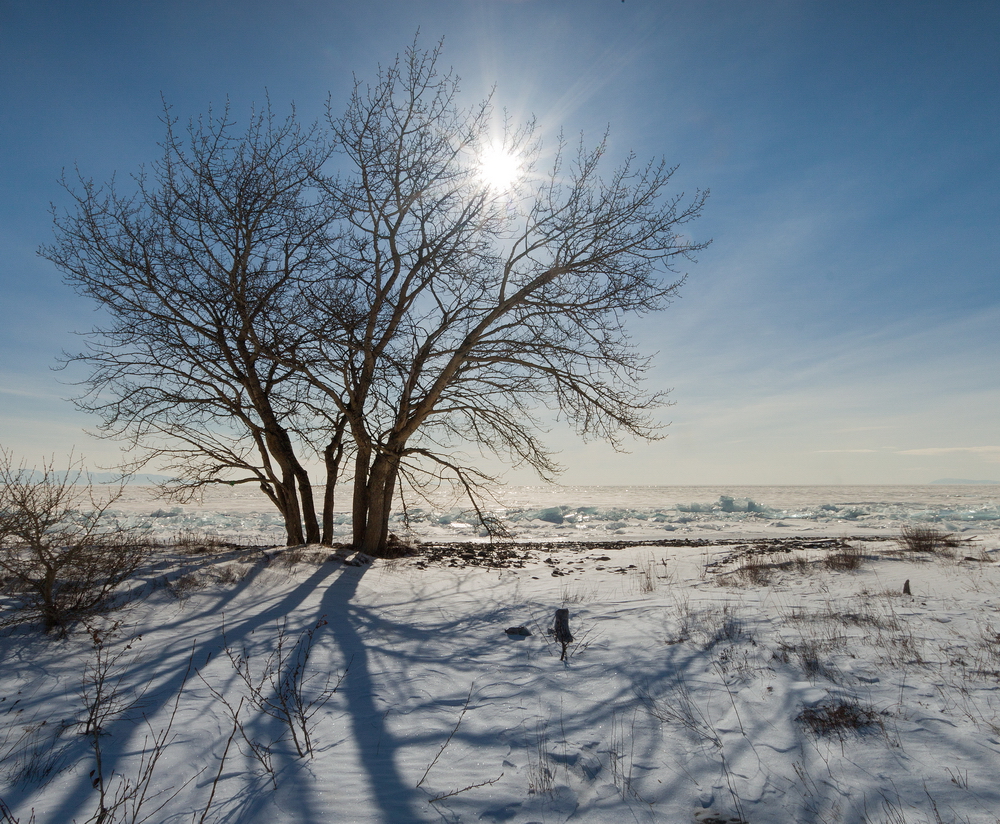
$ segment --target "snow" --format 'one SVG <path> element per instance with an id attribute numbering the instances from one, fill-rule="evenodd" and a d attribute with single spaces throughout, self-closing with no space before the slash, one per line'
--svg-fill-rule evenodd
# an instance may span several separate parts
<path id="1" fill-rule="evenodd" d="M 996 488 L 833 488 L 509 490 L 501 496 L 520 539 L 551 543 L 521 547 L 522 566 L 495 567 L 411 558 L 367 563 L 345 551 L 270 548 L 255 530 L 271 513 L 237 489 L 197 505 L 175 506 L 132 492 L 120 511 L 162 537 L 200 530 L 256 538 L 251 548 L 168 546 L 151 558 L 130 604 L 96 623 L 108 629 L 109 676 L 123 705 L 99 737 L 106 775 L 136 776 L 144 748 L 177 711 L 151 781 L 153 822 L 197 822 L 212 796 L 205 822 L 696 822 L 991 822 L 1000 815 L 1000 528 Z M 60 641 L 22 627 L 0 638 L 0 795 L 24 824 L 34 809 L 38 824 L 85 821 L 94 809 L 94 755 L 82 725 L 81 680 L 94 659 L 94 641 L 81 627 Z M 286 652 L 311 628 L 314 637 L 302 692 L 307 702 L 341 682 L 310 722 L 315 757 L 299 758 L 281 722 L 243 708 L 241 718 L 250 739 L 268 745 L 273 757 L 273 782 L 239 734 L 221 762 L 234 724 L 220 696 L 234 706 L 249 693 L 231 658 L 245 653 L 253 678 L 261 677 L 281 635 Z M 969 539 L 950 552 L 905 553 L 895 538 L 903 524 L 927 524 Z M 459 510 L 443 506 L 409 527 L 424 539 L 475 533 L 443 522 Z M 548 631 L 557 608 L 568 608 L 573 636 L 565 662 Z M 826 563 L 847 545 L 862 557 L 855 571 Z M 526 638 L 504 632 L 519 625 L 532 631 Z M 848 520 L 840 514 L 853 506 L 865 511 Z"/>
<path id="2" fill-rule="evenodd" d="M 494 504 L 486 508 L 506 522 L 519 540 L 605 540 L 609 538 L 673 538 L 712 533 L 722 536 L 763 537 L 802 533 L 868 535 L 896 533 L 906 524 L 930 524 L 949 532 L 968 534 L 1000 533 L 1000 486 L 902 486 L 606 487 L 506 487 L 496 491 Z M 117 513 L 160 540 L 206 532 L 252 543 L 277 543 L 284 538 L 281 519 L 260 493 L 247 486 L 207 489 L 203 502 L 178 506 L 153 498 L 154 489 L 128 486 Z M 405 500 L 390 523 L 395 534 L 434 539 L 481 539 L 475 513 L 460 499 L 441 498 L 437 501 Z M 335 526 L 337 540 L 350 540 L 350 501 L 348 489 L 338 491 Z"/>

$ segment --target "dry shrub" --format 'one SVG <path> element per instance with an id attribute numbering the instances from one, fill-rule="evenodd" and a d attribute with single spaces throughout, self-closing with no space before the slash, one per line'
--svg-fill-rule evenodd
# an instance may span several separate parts
<path id="1" fill-rule="evenodd" d="M 774 659 L 787 664 L 797 662 L 804 675 L 812 681 L 821 677 L 836 682 L 840 680 L 841 676 L 836 667 L 825 662 L 825 658 L 831 653 L 845 649 L 849 640 L 847 636 L 837 630 L 834 625 L 822 623 L 805 631 L 795 642 L 780 640 L 772 655 Z M 819 615 L 802 615 L 802 621 L 820 619 Z"/>
<path id="2" fill-rule="evenodd" d="M 858 569 L 862 566 L 866 556 L 860 547 L 849 545 L 835 552 L 829 554 L 824 558 L 823 563 L 826 569 L 833 571 L 853 571 Z"/>
<path id="3" fill-rule="evenodd" d="M 860 735 L 876 732 L 884 735 L 885 729 L 883 714 L 871 707 L 863 705 L 853 698 L 841 698 L 804 708 L 796 719 L 804 724 L 815 734 L 821 736 L 835 735 L 842 739 L 847 732 L 853 732 Z"/>
<path id="4" fill-rule="evenodd" d="M 764 586 L 770 583 L 776 566 L 769 557 L 761 554 L 751 553 L 742 558 L 738 567 L 731 571 L 718 576 L 716 581 L 719 586 L 735 586 L 739 585 L 752 586 Z"/>
<path id="5" fill-rule="evenodd" d="M 949 533 L 945 533 L 933 527 L 927 526 L 905 525 L 903 529 L 899 542 L 903 549 L 910 552 L 936 554 L 950 556 L 954 555 L 953 550 L 961 545 L 962 541 Z"/>
<path id="6" fill-rule="evenodd" d="M 236 562 L 222 565 L 212 568 L 209 573 L 213 581 L 223 585 L 230 585 L 239 583 L 245 579 L 250 573 L 253 565 Z"/>
<path id="7" fill-rule="evenodd" d="M 320 566 L 331 558 L 331 552 L 327 549 L 322 550 L 310 549 L 306 547 L 289 548 L 278 554 L 275 560 L 278 566 L 290 569 L 301 563 L 305 563 L 315 566 Z"/>
<path id="8" fill-rule="evenodd" d="M 417 549 L 410 542 L 400 538 L 394 534 L 390 533 L 384 548 L 378 557 L 389 560 L 407 557 L 417 554 Z"/>
<path id="9" fill-rule="evenodd" d="M 203 577 L 195 573 L 187 573 L 173 580 L 168 580 L 166 585 L 168 590 L 179 600 L 184 600 L 193 592 L 204 587 L 207 582 Z"/>
<path id="10" fill-rule="evenodd" d="M 183 554 L 192 555 L 209 554 L 223 552 L 235 548 L 235 544 L 217 535 L 199 530 L 188 529 L 180 531 L 171 539 L 167 543 Z"/>
<path id="11" fill-rule="evenodd" d="M 122 496 L 122 486 L 100 496 L 71 454 L 67 471 L 56 470 L 51 459 L 39 470 L 14 465 L 11 452 L 0 448 L 0 568 L 4 572 L 3 589 L 16 602 L 16 612 L 3 623 L 40 619 L 47 631 L 65 632 L 69 625 L 87 615 L 111 605 L 115 589 L 131 577 L 149 551 L 149 545 L 121 526 L 109 515 L 109 508 Z"/>
<path id="12" fill-rule="evenodd" d="M 692 630 L 704 635 L 703 649 L 708 650 L 720 644 L 725 643 L 735 644 L 745 642 L 756 645 L 752 632 L 745 622 L 730 605 L 725 604 L 720 611 L 715 607 L 697 615 L 698 625 L 692 626 Z"/>

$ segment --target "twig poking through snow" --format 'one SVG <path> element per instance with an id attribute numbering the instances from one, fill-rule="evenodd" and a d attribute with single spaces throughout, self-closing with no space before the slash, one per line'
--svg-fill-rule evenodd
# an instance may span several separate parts
<path id="1" fill-rule="evenodd" d="M 469 790 L 497 783 L 502 778 L 504 774 L 502 771 L 501 774 L 496 778 L 479 783 L 470 785 L 461 789 L 435 797 L 429 800 L 429 803 L 435 803 L 450 797 L 452 797 Z"/>
<path id="2" fill-rule="evenodd" d="M 469 707 L 474 686 L 474 682 L 470 686 L 469 692 L 462 710 L 454 727 L 449 735 L 425 771 L 422 777 L 415 787 L 418 788 L 422 785 L 427 776 L 442 754 L 458 730 L 461 723 Z M 432 802 L 449 796 L 446 795 L 432 800 Z M 473 786 L 484 786 L 482 784 Z M 470 789 L 473 787 L 468 787 L 464 789 Z M 459 792 L 465 791 L 461 789 Z"/>

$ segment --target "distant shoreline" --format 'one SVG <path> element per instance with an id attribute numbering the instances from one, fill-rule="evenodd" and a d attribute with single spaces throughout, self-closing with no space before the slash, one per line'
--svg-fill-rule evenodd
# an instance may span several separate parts
<path id="1" fill-rule="evenodd" d="M 994 485 L 1000 485 L 1000 481 L 994 480 L 974 480 L 962 479 L 946 478 L 936 480 L 929 482 L 929 485 L 975 485 L 979 486 Z"/>

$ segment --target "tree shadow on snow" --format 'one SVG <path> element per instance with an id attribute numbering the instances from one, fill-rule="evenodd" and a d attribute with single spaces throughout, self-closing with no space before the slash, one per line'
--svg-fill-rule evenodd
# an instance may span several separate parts
<path id="1" fill-rule="evenodd" d="M 183 759 L 171 758 L 169 762 L 192 770 L 182 775 L 157 775 L 153 783 L 170 794 L 189 781 L 207 795 L 222 755 L 218 743 L 227 737 L 230 720 L 216 707 L 218 729 L 208 742 L 203 739 L 204 723 L 212 723 L 212 714 L 194 724 L 183 723 L 187 696 L 196 692 L 203 697 L 208 691 L 196 675 L 226 656 L 225 649 L 239 650 L 260 640 L 253 637 L 256 632 L 289 621 L 288 631 L 298 633 L 292 624 L 300 607 L 326 580 L 341 570 L 328 562 L 281 597 L 260 608 L 248 607 L 246 597 L 267 565 L 258 565 L 240 582 L 215 594 L 202 593 L 199 600 L 209 602 L 197 610 L 182 610 L 173 621 L 164 622 L 151 631 L 160 642 L 154 651 L 136 642 L 137 656 L 122 661 L 129 666 L 126 683 L 143 691 L 135 710 L 115 716 L 105 724 L 101 738 L 105 776 L 133 776 L 143 736 L 165 728 L 178 694 L 183 692 L 167 750 L 180 746 L 187 753 Z M 60 787 L 61 801 L 39 821 L 64 822 L 84 819 L 95 803 L 90 770 L 83 768 L 64 778 Z M 308 793 L 294 794 L 303 820 L 318 820 L 324 812 L 315 808 Z M 73 759 L 89 766 L 93 759 L 82 736 L 75 746 Z M 238 769 L 232 748 L 223 778 L 242 776 L 245 771 Z M 255 806 L 252 792 L 249 797 L 241 790 L 240 806 L 246 809 Z M 349 578 L 358 579 L 364 568 L 344 568 Z M 22 798 L 29 799 L 38 792 L 38 787 L 24 787 Z M 209 676 L 209 681 L 225 695 L 227 685 Z M 168 805 L 159 815 L 159 820 L 169 820 L 173 805 Z M 235 672 L 227 672 L 229 683 L 236 684 Z M 227 802 L 226 797 L 217 797 L 216 809 Z M 279 770 L 284 766 L 280 753 L 276 759 Z M 12 796 L 7 801 L 17 803 L 24 799 Z M 205 626 L 213 627 L 206 635 Z"/>

